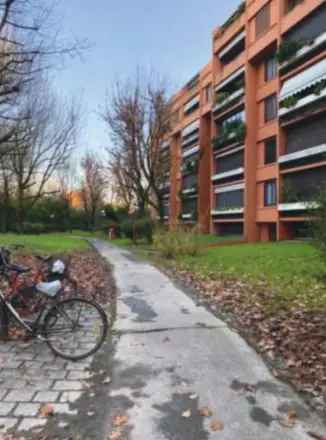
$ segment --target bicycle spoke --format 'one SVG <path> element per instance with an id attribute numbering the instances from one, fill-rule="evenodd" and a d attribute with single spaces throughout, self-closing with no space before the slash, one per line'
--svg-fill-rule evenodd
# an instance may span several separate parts
<path id="1" fill-rule="evenodd" d="M 95 304 L 89 301 L 78 299 L 72 299 L 62 302 L 49 311 L 48 315 L 45 319 L 45 336 L 48 343 L 57 354 L 68 359 L 81 359 L 98 349 L 105 337 L 107 330 L 107 321 L 104 312 Z"/>

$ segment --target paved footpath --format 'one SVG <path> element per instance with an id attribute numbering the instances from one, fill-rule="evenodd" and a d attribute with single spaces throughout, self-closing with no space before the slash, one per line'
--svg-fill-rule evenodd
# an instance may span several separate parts
<path id="1" fill-rule="evenodd" d="M 151 265 L 136 260 L 126 251 L 111 247 L 103 242 L 96 240 L 94 245 L 114 266 L 114 273 L 118 289 L 117 318 L 115 328 L 117 339 L 112 361 L 112 381 L 108 402 L 107 434 L 110 436 L 110 420 L 118 414 L 128 416 L 128 423 L 120 430 L 121 436 L 112 436 L 107 438 L 126 438 L 130 440 L 208 440 L 212 439 L 235 440 L 312 440 L 307 431 L 319 432 L 325 436 L 326 428 L 319 419 L 311 415 L 306 406 L 288 386 L 274 379 L 259 356 L 234 332 L 204 308 L 195 304 L 191 298 L 177 287 L 163 274 Z M 290 410 L 298 415 L 298 422 L 291 428 L 283 426 L 287 422 L 284 418 Z M 213 417 L 202 417 L 197 411 L 206 406 L 213 412 Z M 221 423 L 225 429 L 216 431 L 211 428 L 221 429 Z"/>
<path id="2" fill-rule="evenodd" d="M 0 344 L 0 440 L 5 433 L 13 434 L 13 439 L 52 440 L 301 440 L 312 440 L 307 434 L 309 430 L 325 435 L 326 429 L 318 418 L 312 416 L 304 404 L 289 387 L 274 379 L 256 353 L 234 332 L 172 283 L 165 275 L 151 265 L 136 260 L 126 251 L 115 248 L 100 240 L 94 240 L 95 247 L 113 265 L 118 291 L 117 317 L 113 335 L 94 357 L 78 363 L 67 362 L 54 357 L 45 344 L 36 343 L 29 346 L 19 343 Z M 293 428 L 287 428 L 280 423 L 290 410 L 295 411 L 299 419 Z M 54 404 L 55 417 L 43 417 L 41 409 L 44 403 Z M 198 410 L 206 406 L 214 414 L 210 417 L 202 417 Z"/>

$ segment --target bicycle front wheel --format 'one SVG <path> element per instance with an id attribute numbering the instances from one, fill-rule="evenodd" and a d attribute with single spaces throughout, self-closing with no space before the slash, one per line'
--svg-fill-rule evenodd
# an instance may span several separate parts
<path id="1" fill-rule="evenodd" d="M 52 307 L 45 316 L 44 323 L 44 330 L 46 341 L 55 354 L 65 359 L 77 361 L 85 358 L 91 355 L 97 351 L 103 343 L 106 337 L 108 329 L 108 322 L 106 314 L 102 308 L 96 303 L 92 301 L 76 298 L 61 301 Z"/>

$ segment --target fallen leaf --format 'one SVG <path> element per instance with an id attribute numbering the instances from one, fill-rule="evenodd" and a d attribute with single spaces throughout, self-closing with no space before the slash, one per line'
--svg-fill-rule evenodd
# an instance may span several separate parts
<path id="1" fill-rule="evenodd" d="M 41 407 L 40 412 L 40 413 L 42 417 L 46 417 L 53 416 L 54 414 L 54 406 L 50 404 L 45 404 Z"/>
<path id="2" fill-rule="evenodd" d="M 113 425 L 116 427 L 120 427 L 126 425 L 128 422 L 128 417 L 125 415 L 119 415 L 115 417 L 113 421 Z"/>
<path id="3" fill-rule="evenodd" d="M 183 418 L 190 418 L 192 413 L 191 412 L 190 408 L 189 410 L 183 412 L 182 415 Z"/>
<path id="4" fill-rule="evenodd" d="M 224 428 L 224 424 L 221 422 L 217 420 L 213 420 L 210 426 L 212 431 L 216 432 L 218 431 L 222 431 Z"/>
<path id="5" fill-rule="evenodd" d="M 115 431 L 114 431 L 110 434 L 109 439 L 110 440 L 117 440 L 121 438 L 122 432 L 119 430 Z"/>
<path id="6" fill-rule="evenodd" d="M 199 414 L 203 417 L 211 417 L 213 414 L 211 410 L 207 407 L 202 407 L 204 408 L 199 409 Z"/>

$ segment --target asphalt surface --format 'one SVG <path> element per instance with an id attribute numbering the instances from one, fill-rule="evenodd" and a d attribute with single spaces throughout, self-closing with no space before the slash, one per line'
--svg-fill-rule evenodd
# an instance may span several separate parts
<path id="1" fill-rule="evenodd" d="M 108 391 L 100 400 L 105 428 L 101 432 L 102 439 L 115 438 L 134 440 L 208 440 L 214 439 L 233 440 L 311 440 L 309 431 L 325 435 L 325 424 L 310 411 L 292 389 L 273 377 L 261 359 L 238 334 L 228 328 L 226 324 L 201 306 L 197 305 L 188 295 L 173 284 L 168 277 L 146 262 L 138 261 L 127 251 L 113 247 L 100 240 L 94 240 L 93 244 L 98 250 L 113 266 L 118 292 L 117 315 L 110 353 L 102 353 L 101 365 L 109 366 L 112 381 Z M 199 411 L 206 406 L 211 416 L 203 417 Z M 125 417 L 122 424 L 117 423 L 117 416 Z M 294 426 L 288 417 L 296 415 Z"/>

